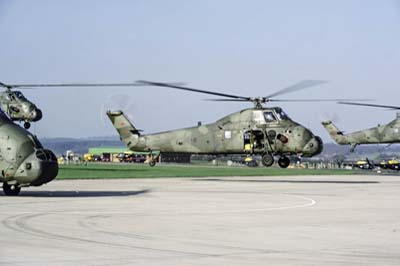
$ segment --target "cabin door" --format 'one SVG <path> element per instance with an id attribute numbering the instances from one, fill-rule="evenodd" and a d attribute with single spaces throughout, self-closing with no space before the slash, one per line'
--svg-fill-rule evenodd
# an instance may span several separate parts
<path id="1" fill-rule="evenodd" d="M 244 151 L 247 153 L 260 153 L 264 152 L 265 148 L 265 135 L 263 131 L 259 130 L 249 130 L 244 133 Z"/>

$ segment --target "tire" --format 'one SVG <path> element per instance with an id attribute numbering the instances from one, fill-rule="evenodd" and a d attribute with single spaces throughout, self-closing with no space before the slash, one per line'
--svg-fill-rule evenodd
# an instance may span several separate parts
<path id="1" fill-rule="evenodd" d="M 149 163 L 150 167 L 154 167 L 156 165 L 156 161 L 152 160 L 154 161 L 150 161 Z"/>
<path id="2" fill-rule="evenodd" d="M 262 163 L 265 167 L 269 167 L 273 165 L 274 161 L 274 157 L 270 154 L 264 154 L 262 157 Z"/>
<path id="3" fill-rule="evenodd" d="M 290 159 L 288 157 L 284 156 L 280 157 L 278 161 L 278 165 L 282 168 L 287 168 L 290 164 Z"/>
<path id="4" fill-rule="evenodd" d="M 16 185 L 11 186 L 7 183 L 4 182 L 3 185 L 3 190 L 5 195 L 8 196 L 15 196 L 19 195 L 19 194 L 21 190 L 21 188 Z"/>

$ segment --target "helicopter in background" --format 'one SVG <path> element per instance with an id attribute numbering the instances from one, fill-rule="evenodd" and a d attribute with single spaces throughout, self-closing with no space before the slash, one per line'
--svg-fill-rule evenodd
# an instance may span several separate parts
<path id="1" fill-rule="evenodd" d="M 301 99 L 290 100 L 273 98 L 277 96 L 325 83 L 324 81 L 312 80 L 305 80 L 264 97 L 248 97 L 173 85 L 159 82 L 143 81 L 136 81 L 136 84 L 142 84 L 146 86 L 157 86 L 218 96 L 224 98 L 212 99 L 210 101 L 225 102 L 250 102 L 254 104 L 253 108 L 245 109 L 226 116 L 213 123 L 187 128 L 146 135 L 141 135 L 139 131 L 134 127 L 121 110 L 106 112 L 109 118 L 119 134 L 122 141 L 132 150 L 149 152 L 151 156 L 153 151 L 173 153 L 210 154 L 210 155 L 229 154 L 262 155 L 262 165 L 269 167 L 273 165 L 275 156 L 279 157 L 278 164 L 281 168 L 286 168 L 291 164 L 288 156 L 293 155 L 311 157 L 321 153 L 323 146 L 321 138 L 313 134 L 309 129 L 294 121 L 279 107 L 264 107 L 263 105 L 270 102 L 297 102 L 338 101 L 333 99 Z M 154 166 L 158 157 L 150 159 L 150 166 Z"/>
<path id="2" fill-rule="evenodd" d="M 40 121 L 43 115 L 42 112 L 35 104 L 30 101 L 23 95 L 21 91 L 15 90 L 14 89 L 22 86 L 19 85 L 11 85 L 5 84 L 0 82 L 0 86 L 6 88 L 6 90 L 0 93 L 0 107 L 9 117 L 13 121 L 24 122 L 24 128 L 29 129 L 31 125 L 31 122 L 35 122 Z"/>
<path id="3" fill-rule="evenodd" d="M 342 145 L 351 145 L 350 151 L 353 152 L 358 145 L 363 144 L 389 144 L 400 143 L 400 114 L 398 111 L 396 118 L 387 124 L 371 128 L 358 131 L 351 133 L 345 134 L 341 131 L 330 121 L 323 121 L 322 124 L 328 132 L 331 137 L 337 144 Z M 360 106 L 372 107 L 389 109 L 396 110 L 400 110 L 400 106 L 382 105 L 351 102 L 346 102 L 340 101 L 339 104 L 353 105 Z"/>

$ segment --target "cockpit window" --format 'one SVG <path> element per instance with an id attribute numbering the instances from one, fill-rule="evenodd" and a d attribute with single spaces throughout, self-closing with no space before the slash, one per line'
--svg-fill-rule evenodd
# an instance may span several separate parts
<path id="1" fill-rule="evenodd" d="M 267 123 L 268 122 L 275 122 L 277 120 L 274 114 L 272 114 L 274 113 L 270 111 L 266 111 L 265 113 L 264 111 L 264 117 Z"/>
<path id="2" fill-rule="evenodd" d="M 276 112 L 277 115 L 279 120 L 288 120 L 289 118 L 288 116 L 284 111 L 280 110 Z"/>
<path id="3" fill-rule="evenodd" d="M 17 98 L 19 99 L 23 99 L 24 101 L 25 98 L 23 94 L 19 91 L 15 91 L 14 93 Z"/>

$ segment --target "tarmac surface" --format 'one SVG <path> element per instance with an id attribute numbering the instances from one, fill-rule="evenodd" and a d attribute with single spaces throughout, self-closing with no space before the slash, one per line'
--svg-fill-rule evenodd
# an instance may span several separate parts
<path id="1" fill-rule="evenodd" d="M 400 265 L 400 176 L 370 176 L 305 176 L 253 177 L 138 179 L 122 180 L 86 180 L 56 181 L 41 187 L 23 189 L 20 197 L 0 196 L 0 265 L 186 265 L 379 265 Z"/>

